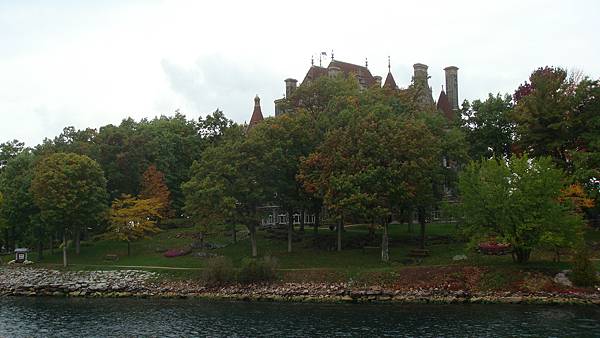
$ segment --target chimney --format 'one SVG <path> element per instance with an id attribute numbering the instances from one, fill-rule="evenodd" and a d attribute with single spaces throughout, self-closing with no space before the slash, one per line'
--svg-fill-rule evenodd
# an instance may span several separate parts
<path id="1" fill-rule="evenodd" d="M 429 78 L 428 73 L 428 66 L 424 64 L 418 63 L 417 63 L 413 65 L 414 70 L 413 83 L 416 85 L 421 85 L 425 88 L 429 88 L 428 81 Z"/>
<path id="2" fill-rule="evenodd" d="M 297 87 L 297 80 L 292 78 L 287 78 L 286 80 L 285 78 L 286 94 L 286 98 L 289 98 L 293 92 L 294 92 Z"/>
<path id="3" fill-rule="evenodd" d="M 328 75 L 330 78 L 334 78 L 338 76 L 341 72 L 341 69 L 335 65 L 333 66 L 329 65 L 331 66 L 328 66 Z"/>
<path id="4" fill-rule="evenodd" d="M 449 66 L 444 69 L 445 73 L 446 92 L 450 105 L 453 110 L 459 110 L 458 89 L 457 72 L 459 68 L 454 66 Z"/>

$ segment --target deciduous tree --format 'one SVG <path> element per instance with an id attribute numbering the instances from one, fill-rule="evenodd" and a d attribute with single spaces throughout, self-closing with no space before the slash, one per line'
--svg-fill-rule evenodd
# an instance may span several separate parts
<path id="1" fill-rule="evenodd" d="M 47 224 L 53 224 L 61 227 L 63 238 L 63 264 L 67 265 L 66 252 L 66 240 L 68 235 L 73 235 L 76 245 L 76 252 L 79 253 L 79 241 L 81 230 L 85 227 L 97 225 L 106 215 L 107 205 L 106 180 L 98 163 L 86 156 L 69 153 L 55 153 L 39 160 L 35 167 L 31 186 L 31 190 L 35 204 L 40 210 L 42 221 Z"/>
<path id="2" fill-rule="evenodd" d="M 581 238 L 582 218 L 574 212 L 571 203 L 560 203 L 561 192 L 568 186 L 568 182 L 562 170 L 556 168 L 549 157 L 531 159 L 526 156 L 520 158 L 513 156 L 510 160 L 496 159 L 485 160 L 481 162 L 472 162 L 460 176 L 459 182 L 460 202 L 457 207 L 467 233 L 474 243 L 482 239 L 494 237 L 501 241 L 511 244 L 514 250 L 513 257 L 515 261 L 520 263 L 528 261 L 532 250 L 546 246 L 559 246 L 573 245 Z"/>
<path id="3" fill-rule="evenodd" d="M 160 208 L 161 202 L 156 198 L 139 199 L 128 195 L 123 195 L 122 197 L 113 201 L 110 212 L 109 219 L 109 226 L 106 233 L 104 234 L 104 238 L 117 240 L 127 242 L 127 255 L 130 256 L 131 251 L 130 246 L 133 241 L 147 238 L 151 234 L 160 233 L 160 229 L 156 226 L 157 220 L 161 217 Z"/>

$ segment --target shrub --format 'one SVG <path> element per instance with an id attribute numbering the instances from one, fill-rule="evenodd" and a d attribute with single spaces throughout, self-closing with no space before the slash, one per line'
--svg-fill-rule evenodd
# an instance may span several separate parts
<path id="1" fill-rule="evenodd" d="M 229 258 L 220 256 L 220 257 L 211 258 L 207 262 L 206 268 L 204 272 L 204 277 L 205 281 L 209 284 L 225 284 L 230 282 L 234 280 L 235 274 L 232 262 Z"/>
<path id="2" fill-rule="evenodd" d="M 597 282 L 596 270 L 593 264 L 590 260 L 588 249 L 584 247 L 579 249 L 578 249 L 574 258 L 571 279 L 574 284 L 578 286 L 593 286 L 595 282 Z"/>
<path id="3" fill-rule="evenodd" d="M 491 242 L 487 242 L 479 243 L 478 247 L 479 251 L 483 254 L 490 255 L 504 255 L 510 250 L 511 246 L 510 244 L 498 243 L 494 241 L 489 241 Z"/>
<path id="4" fill-rule="evenodd" d="M 479 282 L 479 288 L 483 290 L 502 290 L 510 288 L 512 284 L 516 283 L 519 278 L 517 274 L 513 271 L 491 271 L 484 274 Z"/>
<path id="5" fill-rule="evenodd" d="M 164 257 L 170 258 L 182 256 L 189 254 L 192 251 L 188 248 L 184 248 L 186 249 L 170 249 L 163 253 Z"/>
<path id="6" fill-rule="evenodd" d="M 274 257 L 267 256 L 262 259 L 244 259 L 238 276 L 238 280 L 242 283 L 248 283 L 269 282 L 275 280 L 277 276 L 276 273 L 277 261 Z"/>

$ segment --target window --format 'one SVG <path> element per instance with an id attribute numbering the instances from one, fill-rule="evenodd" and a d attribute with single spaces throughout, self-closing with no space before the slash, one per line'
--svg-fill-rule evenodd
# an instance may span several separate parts
<path id="1" fill-rule="evenodd" d="M 300 224 L 300 214 L 294 214 L 293 217 L 293 223 L 296 224 Z"/>
<path id="2" fill-rule="evenodd" d="M 268 224 L 273 224 L 273 216 L 271 213 L 268 218 Z"/>
<path id="3" fill-rule="evenodd" d="M 284 214 L 279 214 L 278 216 L 279 220 L 279 224 L 285 224 L 286 222 L 286 215 Z"/>

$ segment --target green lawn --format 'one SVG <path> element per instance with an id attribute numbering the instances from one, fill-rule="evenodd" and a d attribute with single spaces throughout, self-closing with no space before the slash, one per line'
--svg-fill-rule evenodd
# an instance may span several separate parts
<path id="1" fill-rule="evenodd" d="M 510 255 L 500 256 L 486 256 L 467 250 L 467 246 L 460 238 L 454 225 L 450 224 L 428 224 L 427 229 L 429 256 L 418 262 L 410 262 L 407 257 L 410 250 L 418 247 L 418 225 L 413 225 L 411 229 L 405 224 L 390 226 L 390 263 L 382 263 L 380 259 L 380 232 L 376 230 L 374 239 L 367 245 L 374 247 L 365 250 L 362 243 L 368 234 L 368 227 L 364 225 L 347 226 L 343 235 L 343 244 L 347 247 L 340 252 L 335 251 L 335 232 L 325 228 L 320 228 L 317 235 L 313 234 L 312 228 L 307 228 L 304 234 L 298 234 L 300 240 L 293 243 L 293 252 L 288 254 L 286 238 L 270 238 L 266 232 L 260 230 L 257 237 L 259 256 L 269 255 L 277 258 L 280 269 L 326 269 L 352 274 L 364 271 L 391 271 L 408 265 L 461 265 L 508 266 L 513 265 Z M 163 231 L 149 239 L 132 243 L 131 256 L 127 257 L 127 247 L 125 243 L 105 240 L 84 242 L 79 256 L 75 255 L 73 248 L 69 248 L 69 262 L 75 268 L 94 268 L 97 264 L 107 268 L 115 265 L 126 266 L 154 266 L 180 268 L 201 268 L 205 266 L 207 259 L 190 255 L 173 258 L 165 258 L 159 249 L 183 248 L 194 242 L 190 235 L 194 233 L 194 229 L 186 228 L 178 228 Z M 240 240 L 233 245 L 227 233 L 216 233 L 210 235 L 205 241 L 229 245 L 224 248 L 209 251 L 232 259 L 235 266 L 240 266 L 243 259 L 250 257 L 250 242 L 247 235 L 240 234 Z M 529 266 L 549 267 L 555 269 L 566 267 L 564 263 L 552 263 L 549 253 L 535 251 Z M 41 264 L 60 265 L 62 257 L 58 249 L 52 254 L 47 250 Z M 458 254 L 465 254 L 469 257 L 467 261 L 456 262 L 451 259 Z M 115 254 L 119 256 L 118 262 L 104 260 L 106 254 Z M 37 261 L 35 252 L 30 258 Z M 597 231 L 589 235 L 596 238 Z M 321 244 L 316 247 L 315 242 Z"/>

